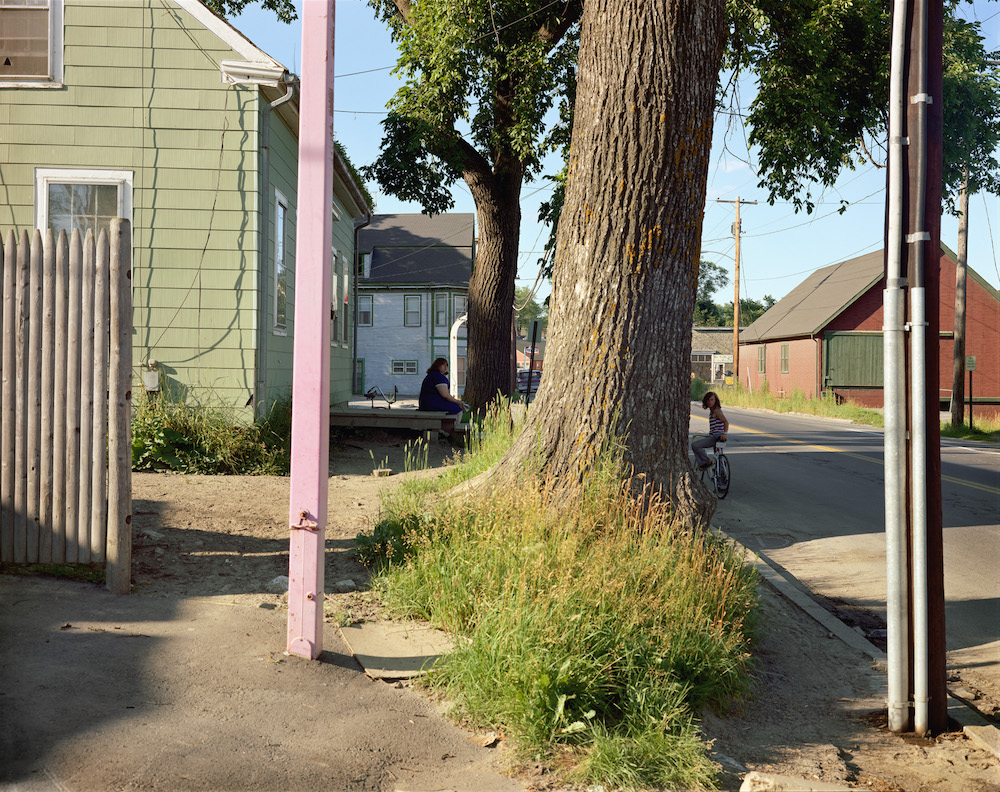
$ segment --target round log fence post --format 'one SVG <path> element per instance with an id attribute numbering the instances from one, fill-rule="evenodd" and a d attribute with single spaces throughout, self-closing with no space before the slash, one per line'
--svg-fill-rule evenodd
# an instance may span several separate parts
<path id="1" fill-rule="evenodd" d="M 110 250 L 107 231 L 102 230 L 98 240 L 94 284 L 94 314 L 93 375 L 94 413 L 93 424 L 90 531 L 92 561 L 96 562 L 106 560 L 107 522 L 106 496 L 107 484 L 107 438 L 109 402 L 108 397 L 108 340 L 109 317 L 108 288 Z"/>
<path id="2" fill-rule="evenodd" d="M 78 561 L 85 564 L 91 562 L 91 502 L 93 427 L 94 392 L 93 388 L 94 376 L 94 304 L 95 237 L 92 230 L 88 228 L 85 239 L 81 276 L 81 288 L 80 379 L 79 462 L 75 474 L 78 490 L 78 496 L 76 513 L 77 527 Z"/>
<path id="3" fill-rule="evenodd" d="M 15 311 L 15 363 L 16 369 L 14 409 L 15 414 L 14 497 L 14 552 L 13 561 L 23 564 L 26 560 L 27 518 L 27 455 L 26 451 L 27 427 L 27 369 L 29 305 L 28 282 L 30 251 L 30 243 L 27 231 L 23 229 L 17 255 Z"/>
<path id="4" fill-rule="evenodd" d="M 32 237 L 28 279 L 28 299 L 27 412 L 26 470 L 27 474 L 26 513 L 26 561 L 34 563 L 39 561 L 39 492 L 41 391 L 40 387 L 42 306 L 43 293 L 42 266 L 43 248 L 41 232 L 36 229 Z"/>
<path id="5" fill-rule="evenodd" d="M 131 447 L 130 434 L 132 346 L 131 265 L 131 237 L 129 221 L 115 218 L 111 224 L 110 288 L 111 292 L 110 331 L 111 339 L 110 368 L 110 403 L 115 406 L 109 420 L 109 487 L 106 586 L 113 594 L 128 594 L 131 589 L 131 550 L 132 544 L 131 521 Z"/>
<path id="6" fill-rule="evenodd" d="M 65 230 L 59 232 L 56 248 L 56 262 L 54 304 L 54 348 L 53 435 L 52 512 L 53 532 L 52 563 L 63 563 L 67 556 L 66 503 L 66 401 L 67 379 L 68 292 L 69 240 Z"/>
<path id="7" fill-rule="evenodd" d="M 52 561 L 53 535 L 52 504 L 54 371 L 55 317 L 55 252 L 53 232 L 51 228 L 46 231 L 43 261 L 43 287 L 41 332 L 40 387 L 41 402 L 40 409 L 39 533 L 39 561 L 46 562 Z"/>
<path id="8" fill-rule="evenodd" d="M 66 518 L 66 563 L 77 563 L 80 559 L 80 544 L 78 530 L 79 467 L 80 453 L 80 392 L 81 366 L 80 351 L 82 326 L 81 307 L 83 255 L 83 243 L 79 229 L 73 229 L 70 245 L 68 303 L 68 321 L 66 399 L 66 472 L 65 479 L 66 493 L 64 507 Z"/>
<path id="9" fill-rule="evenodd" d="M 2 384 L 0 388 L 0 409 L 2 413 L 0 420 L 0 560 L 12 562 L 14 546 L 14 481 L 14 385 L 16 377 L 14 348 L 15 340 L 15 313 L 14 309 L 15 279 L 17 268 L 17 251 L 16 238 L 13 230 L 9 230 L 5 242 L 2 303 L 3 307 L 2 324 Z"/>

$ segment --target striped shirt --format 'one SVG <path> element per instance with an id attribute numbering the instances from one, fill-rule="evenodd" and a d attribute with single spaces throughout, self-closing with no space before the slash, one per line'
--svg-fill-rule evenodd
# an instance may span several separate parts
<path id="1" fill-rule="evenodd" d="M 725 422 L 720 418 L 716 417 L 716 411 L 714 410 L 710 413 L 709 420 L 709 426 L 710 434 L 715 435 L 720 435 L 725 433 Z"/>

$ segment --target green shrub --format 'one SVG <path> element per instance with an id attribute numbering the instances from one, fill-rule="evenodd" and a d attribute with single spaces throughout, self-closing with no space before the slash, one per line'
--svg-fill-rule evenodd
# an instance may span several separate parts
<path id="1" fill-rule="evenodd" d="M 171 400 L 162 393 L 153 398 L 137 400 L 133 406 L 132 423 L 132 470 L 174 470 L 180 472 L 210 474 L 278 475 L 287 474 L 289 465 L 291 403 L 287 400 L 275 404 L 266 418 L 251 424 L 242 423 L 231 408 L 187 404 Z"/>
<path id="2" fill-rule="evenodd" d="M 698 377 L 692 377 L 690 395 L 692 401 L 701 401 L 710 388 L 707 382 Z"/>

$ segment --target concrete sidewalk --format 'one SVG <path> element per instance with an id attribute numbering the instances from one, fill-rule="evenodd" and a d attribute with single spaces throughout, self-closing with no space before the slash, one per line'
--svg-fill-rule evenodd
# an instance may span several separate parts
<path id="1" fill-rule="evenodd" d="M 497 754 L 474 743 L 468 734 L 446 722 L 422 696 L 368 679 L 333 626 L 323 635 L 326 650 L 318 663 L 284 655 L 286 611 L 233 604 L 224 597 L 175 600 L 140 596 L 116 597 L 93 585 L 58 580 L 0 575 L 0 719 L 0 789 L 30 792 L 81 790 L 378 790 L 471 789 L 513 792 L 522 786 L 498 773 Z"/>

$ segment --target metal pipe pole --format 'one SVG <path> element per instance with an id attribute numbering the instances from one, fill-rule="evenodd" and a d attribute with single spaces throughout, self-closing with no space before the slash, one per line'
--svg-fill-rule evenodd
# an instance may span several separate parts
<path id="1" fill-rule="evenodd" d="M 334 169 L 333 110 L 333 83 L 334 0 L 304 0 L 302 12 L 302 79 L 300 108 L 294 333 L 292 442 L 291 451 L 289 586 L 287 644 L 289 653 L 316 660 L 323 648 L 324 555 L 328 497 L 329 440 L 330 315 L 332 276 L 329 259 L 332 242 L 332 201 Z"/>
<path id="2" fill-rule="evenodd" d="M 734 385 L 739 381 L 739 337 L 740 315 L 740 299 L 739 295 L 740 279 L 740 238 L 741 234 L 740 221 L 740 199 L 738 195 L 735 200 L 735 221 L 734 225 L 735 247 L 734 257 L 735 261 L 734 280 L 735 287 L 733 323 L 733 343 Z"/>
<path id="3" fill-rule="evenodd" d="M 915 28 L 915 40 L 911 40 L 911 69 L 916 71 L 916 89 L 909 99 L 916 112 L 915 123 L 910 125 L 910 155 L 916 171 L 911 194 L 914 206 L 911 231 L 907 238 L 911 253 L 910 262 L 910 355 L 911 373 L 909 397 L 911 434 L 910 451 L 910 525 L 911 529 L 914 731 L 923 736 L 928 730 L 928 665 L 927 571 L 926 382 L 926 333 L 924 271 L 924 251 L 930 237 L 924 228 L 927 180 L 927 105 L 931 100 L 927 93 L 927 15 L 926 0 L 914 0 L 913 24 Z"/>
<path id="4" fill-rule="evenodd" d="M 908 640 L 906 600 L 905 445 L 904 295 L 907 282 L 901 277 L 903 234 L 903 161 L 908 0 L 894 0 L 891 36 L 889 126 L 889 160 L 887 202 L 886 284 L 883 296 L 885 487 L 885 510 L 887 597 L 888 724 L 892 731 L 904 731 L 908 722 L 907 692 L 908 684 L 907 657 Z"/>

